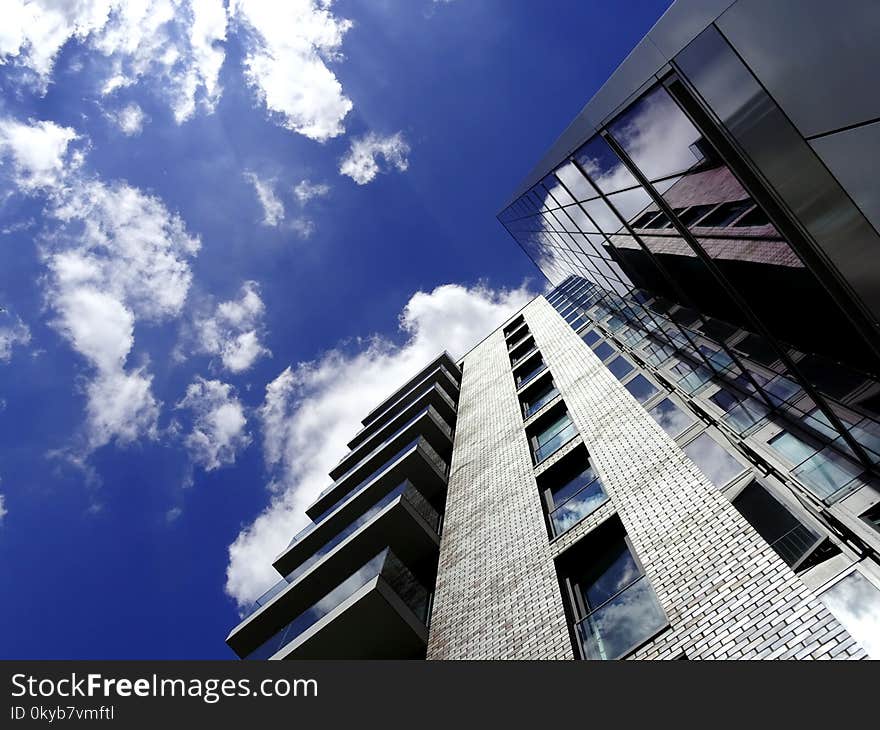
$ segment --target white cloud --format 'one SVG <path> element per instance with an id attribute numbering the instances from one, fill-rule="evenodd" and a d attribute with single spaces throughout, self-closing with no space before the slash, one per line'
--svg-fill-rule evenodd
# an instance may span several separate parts
<path id="1" fill-rule="evenodd" d="M 323 197 L 329 194 L 330 190 L 329 185 L 321 183 L 313 183 L 306 179 L 304 179 L 297 184 L 293 190 L 295 196 L 301 205 L 305 205 L 314 198 Z"/>
<path id="2" fill-rule="evenodd" d="M 0 493 L 0 523 L 2 523 L 5 517 L 8 513 L 5 504 L 5 496 Z"/>
<path id="3" fill-rule="evenodd" d="M 228 370 L 235 373 L 242 372 L 250 368 L 260 357 L 272 354 L 262 343 L 265 307 L 259 293 L 259 285 L 253 281 L 247 281 L 242 285 L 239 299 L 222 302 L 209 314 L 196 317 L 193 326 L 199 352 L 220 356 L 223 366 Z"/>
<path id="4" fill-rule="evenodd" d="M 188 119 L 199 104 L 209 111 L 213 109 L 220 94 L 218 79 L 225 54 L 222 44 L 226 38 L 227 19 L 223 0 L 71 0 L 65 3 L 54 0 L 5 0 L 0 38 L 0 60 L 21 69 L 39 92 L 44 93 L 51 82 L 56 58 L 68 41 L 78 41 L 106 58 L 109 73 L 100 90 L 102 94 L 109 94 L 148 78 L 153 91 L 167 100 L 178 124 Z"/>
<path id="5" fill-rule="evenodd" d="M 11 319 L 7 312 L 0 312 L 0 362 L 10 362 L 14 346 L 27 346 L 31 340 L 31 335 L 30 330 L 24 322 L 18 317 L 8 323 L 4 319 Z"/>
<path id="6" fill-rule="evenodd" d="M 92 451 L 115 440 L 119 445 L 126 445 L 143 438 L 155 440 L 158 436 L 157 422 L 161 403 L 157 402 L 151 391 L 152 377 L 141 368 L 128 372 L 120 368 L 100 372 L 86 387 L 87 403 L 87 450 Z"/>
<path id="7" fill-rule="evenodd" d="M 141 133 L 146 120 L 146 116 L 140 106 L 135 103 L 130 103 L 117 111 L 109 113 L 108 116 L 119 128 L 126 136 L 135 136 Z"/>
<path id="8" fill-rule="evenodd" d="M 74 156 L 67 153 L 71 142 L 78 138 L 73 128 L 60 126 L 50 121 L 33 121 L 25 123 L 9 118 L 0 119 L 0 160 L 7 159 L 12 162 L 14 183 L 23 190 L 30 191 L 57 185 L 65 168 L 74 163 Z"/>
<path id="9" fill-rule="evenodd" d="M 90 452 L 114 440 L 123 445 L 144 437 L 155 439 L 158 435 L 157 421 L 160 405 L 151 392 L 152 377 L 144 367 L 125 370 L 133 346 L 136 322 L 156 323 L 180 316 L 193 278 L 187 260 L 199 251 L 200 240 L 188 234 L 181 219 L 169 211 L 159 199 L 121 182 L 105 183 L 70 172 L 50 195 L 47 213 L 55 229 L 44 236 L 41 254 L 49 272 L 44 282 L 47 301 L 56 314 L 53 326 L 89 363 L 95 372 L 84 388 L 87 399 L 85 452 Z"/>
<path id="10" fill-rule="evenodd" d="M 321 142 L 344 133 L 344 119 L 353 106 L 328 63 L 339 58 L 344 35 L 352 26 L 351 21 L 336 17 L 331 11 L 332 0 L 231 0 L 229 15 L 239 22 L 246 51 L 244 61 L 246 78 L 268 110 L 285 128 Z"/>
<path id="11" fill-rule="evenodd" d="M 304 509 L 328 483 L 327 473 L 345 452 L 345 444 L 359 428 L 359 420 L 374 406 L 444 349 L 458 357 L 534 296 L 524 287 L 509 291 L 493 291 L 483 287 L 467 288 L 456 285 L 447 285 L 413 295 L 400 316 L 400 327 L 407 339 L 400 347 L 379 336 L 368 340 L 360 351 L 352 353 L 335 348 L 316 361 L 287 368 L 266 387 L 265 399 L 259 413 L 262 426 L 264 459 L 271 474 L 271 503 L 254 522 L 245 528 L 230 547 L 226 591 L 242 606 L 248 605 L 279 578 L 270 565 L 275 556 L 307 522 Z"/>
<path id="12" fill-rule="evenodd" d="M 361 185 L 371 182 L 381 170 L 378 158 L 383 158 L 387 167 L 393 167 L 402 172 L 408 170 L 408 161 L 407 156 L 410 151 L 410 147 L 403 137 L 401 131 L 384 138 L 372 132 L 362 137 L 353 139 L 348 152 L 340 163 L 339 172 L 353 179 L 357 184 Z"/>
<path id="13" fill-rule="evenodd" d="M 292 220 L 290 226 L 301 238 L 306 239 L 310 237 L 315 232 L 316 228 L 314 221 L 306 217 L 301 216 Z"/>
<path id="14" fill-rule="evenodd" d="M 243 406 L 231 385 L 215 380 L 207 380 L 198 376 L 195 381 L 188 386 L 185 397 L 177 404 L 177 409 L 189 409 L 195 414 L 192 429 L 185 438 L 184 443 L 193 463 L 209 471 L 234 463 L 239 452 L 250 444 L 251 438 L 246 430 L 247 420 Z"/>
<path id="15" fill-rule="evenodd" d="M 263 224 L 267 226 L 277 226 L 283 221 L 285 214 L 284 206 L 282 202 L 275 193 L 274 188 L 275 181 L 261 178 L 251 171 L 244 172 L 245 179 L 250 182 L 253 186 L 263 210 Z"/>

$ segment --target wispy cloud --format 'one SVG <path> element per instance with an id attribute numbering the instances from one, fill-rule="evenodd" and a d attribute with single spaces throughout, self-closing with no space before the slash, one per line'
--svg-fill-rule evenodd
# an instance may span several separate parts
<path id="1" fill-rule="evenodd" d="M 3 23 L 0 32 L 0 57 L 20 73 L 23 81 L 42 94 L 52 82 L 55 63 L 60 51 L 68 42 L 75 41 L 96 52 L 96 58 L 103 59 L 104 77 L 97 92 L 108 96 L 120 89 L 146 81 L 151 93 L 166 100 L 176 121 L 181 123 L 191 117 L 199 105 L 210 112 L 220 96 L 219 73 L 225 57 L 223 43 L 226 39 L 227 17 L 223 0 L 146 0 L 137 3 L 126 0 L 82 0 L 58 3 L 53 0 L 6 0 L 3 9 Z"/>
<path id="2" fill-rule="evenodd" d="M 285 210 L 282 200 L 275 194 L 275 180 L 262 178 L 252 171 L 246 171 L 243 176 L 253 187 L 262 208 L 263 214 L 262 224 L 267 226 L 276 227 L 284 220 Z"/>
<path id="3" fill-rule="evenodd" d="M 19 317 L 11 315 L 8 311 L 0 311 L 0 363 L 5 363 L 10 361 L 15 347 L 25 347 L 31 342 L 31 333 L 29 328 Z"/>
<path id="4" fill-rule="evenodd" d="M 321 183 L 313 183 L 306 179 L 302 179 L 293 189 L 294 195 L 301 205 L 305 205 L 314 199 L 327 196 L 330 191 L 329 185 Z"/>
<path id="5" fill-rule="evenodd" d="M 340 174 L 350 177 L 359 185 L 364 185 L 372 181 L 380 172 L 392 167 L 402 172 L 407 171 L 409 163 L 407 157 L 410 151 L 410 147 L 400 132 L 384 137 L 371 132 L 363 137 L 352 139 L 349 151 L 341 161 L 339 169 Z M 380 164 L 379 157 L 384 161 L 384 169 Z"/>
<path id="6" fill-rule="evenodd" d="M 147 118 L 141 107 L 135 103 L 130 103 L 115 111 L 108 112 L 107 116 L 120 130 L 125 136 L 135 136 L 141 133 L 145 122 Z"/>

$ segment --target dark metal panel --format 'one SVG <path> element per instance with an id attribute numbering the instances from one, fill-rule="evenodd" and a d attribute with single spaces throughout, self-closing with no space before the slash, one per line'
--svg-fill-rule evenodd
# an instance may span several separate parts
<path id="1" fill-rule="evenodd" d="M 680 0 L 672 4 L 649 32 L 648 36 L 663 55 L 669 60 L 736 1 L 734 0 L 700 0 L 696 2 L 684 2 Z"/>
<path id="2" fill-rule="evenodd" d="M 812 146 L 875 228 L 880 232 L 880 195 L 877 178 L 877 162 L 880 158 L 880 122 L 851 129 L 816 139 L 811 142 Z"/>
<path id="3" fill-rule="evenodd" d="M 675 62 L 776 193 L 787 205 L 840 277 L 861 300 L 875 321 L 880 320 L 880 264 L 876 255 L 880 243 L 877 234 L 784 114 L 749 72 L 714 26 L 705 31 L 675 58 Z"/>
<path id="4" fill-rule="evenodd" d="M 880 3 L 868 0 L 739 0 L 716 21 L 718 26 L 803 135 L 807 137 L 880 117 L 880 97 L 877 93 L 877 70 L 880 65 Z"/>

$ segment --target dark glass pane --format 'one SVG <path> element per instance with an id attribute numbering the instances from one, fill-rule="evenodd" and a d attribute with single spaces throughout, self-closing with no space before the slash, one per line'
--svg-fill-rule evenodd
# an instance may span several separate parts
<path id="1" fill-rule="evenodd" d="M 633 370 L 633 365 L 622 356 L 619 356 L 607 364 L 608 369 L 620 380 L 630 372 Z"/>
<path id="2" fill-rule="evenodd" d="M 781 504 L 762 487 L 755 483 L 751 483 L 732 501 L 735 507 L 768 543 L 772 543 L 800 524 L 798 520 Z"/>
<path id="3" fill-rule="evenodd" d="M 600 360 L 604 360 L 608 357 L 615 352 L 614 348 L 606 342 L 603 342 L 594 348 L 594 353 L 598 356 Z"/>
<path id="4" fill-rule="evenodd" d="M 701 219 L 699 223 L 699 227 L 725 227 L 729 225 L 738 218 L 748 209 L 753 205 L 751 200 L 742 200 L 723 203 L 716 208 L 710 213 Z"/>
<path id="5" fill-rule="evenodd" d="M 609 546 L 601 555 L 597 556 L 594 564 L 583 576 L 578 582 L 587 610 L 593 610 L 601 605 L 634 581 L 641 575 L 641 571 L 631 553 L 625 539 L 621 537 Z"/>
<path id="6" fill-rule="evenodd" d="M 594 330 L 588 330 L 580 336 L 587 345 L 592 345 L 602 337 Z"/>
<path id="7" fill-rule="evenodd" d="M 624 386 L 633 396 L 638 402 L 643 403 L 659 392 L 657 388 L 648 381 L 644 376 L 640 374 L 628 382 Z"/>

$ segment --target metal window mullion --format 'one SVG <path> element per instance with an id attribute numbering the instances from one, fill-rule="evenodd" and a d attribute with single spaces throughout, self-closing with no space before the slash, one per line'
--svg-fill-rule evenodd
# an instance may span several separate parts
<path id="1" fill-rule="evenodd" d="M 622 148 L 611 135 L 607 135 L 606 140 L 623 162 L 637 178 L 654 201 L 671 219 L 675 228 L 705 266 L 719 285 L 746 317 L 757 333 L 769 343 L 785 366 L 798 380 L 849 446 L 864 468 L 873 469 L 873 465 L 861 446 L 843 425 L 843 423 L 797 367 L 786 351 L 771 334 L 736 289 L 732 287 L 726 278 L 690 231 L 679 221 L 666 201 L 652 186 Z M 747 369 L 743 368 L 737 356 L 732 353 L 726 345 L 722 345 L 774 411 L 779 411 Z"/>
<path id="2" fill-rule="evenodd" d="M 577 161 L 573 159 L 571 161 L 586 178 L 599 194 L 600 198 L 618 218 L 622 222 L 622 226 L 633 238 L 654 264 L 667 284 L 672 288 L 688 308 L 696 312 L 701 320 L 706 323 L 706 319 L 700 311 L 681 288 L 655 255 L 635 232 L 613 204 L 603 194 Z M 711 372 L 716 372 L 715 368 L 705 355 L 700 351 L 685 328 L 669 316 L 669 320 L 682 334 L 701 359 L 703 359 Z M 654 316 L 647 307 L 641 306 L 653 320 Z M 674 351 L 678 349 L 672 341 L 668 340 Z M 658 325 L 660 331 L 665 338 L 665 331 Z M 616 151 L 612 146 L 612 151 Z"/>

